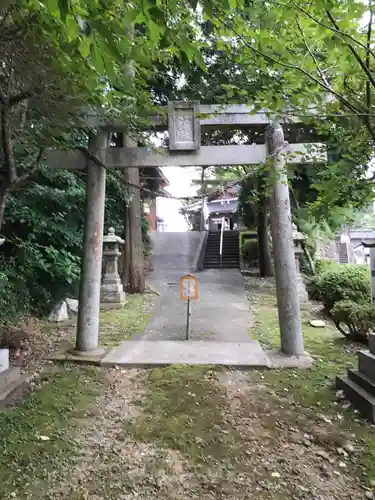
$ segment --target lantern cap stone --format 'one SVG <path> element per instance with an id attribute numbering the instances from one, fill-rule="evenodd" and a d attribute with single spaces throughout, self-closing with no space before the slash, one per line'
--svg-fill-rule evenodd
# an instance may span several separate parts
<path id="1" fill-rule="evenodd" d="M 103 243 L 123 244 L 125 241 L 115 234 L 115 229 L 112 227 L 111 226 L 108 230 L 108 234 L 103 237 Z"/>

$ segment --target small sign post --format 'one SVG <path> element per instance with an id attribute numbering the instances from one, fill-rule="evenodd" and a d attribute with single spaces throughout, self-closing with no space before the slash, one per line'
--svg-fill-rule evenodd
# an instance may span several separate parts
<path id="1" fill-rule="evenodd" d="M 190 334 L 191 309 L 191 300 L 198 300 L 198 279 L 191 275 L 186 275 L 180 278 L 180 300 L 187 300 L 187 312 L 186 335 L 186 340 L 189 340 Z"/>

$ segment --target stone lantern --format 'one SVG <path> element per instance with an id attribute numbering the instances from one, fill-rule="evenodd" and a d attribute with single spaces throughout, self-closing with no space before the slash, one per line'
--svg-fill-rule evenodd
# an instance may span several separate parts
<path id="1" fill-rule="evenodd" d="M 120 308 L 124 306 L 126 302 L 126 296 L 121 281 L 118 270 L 118 258 L 121 254 L 120 247 L 126 242 L 116 235 L 114 228 L 109 228 L 108 234 L 103 237 L 103 257 L 105 266 L 101 287 L 101 306 L 104 308 Z"/>
<path id="2" fill-rule="evenodd" d="M 293 235 L 294 251 L 295 259 L 297 274 L 297 282 L 298 294 L 300 302 L 304 303 L 308 302 L 308 296 L 304 282 L 302 276 L 300 272 L 300 258 L 303 252 L 302 245 L 302 241 L 304 241 L 305 237 L 302 233 L 298 231 L 297 226 L 293 223 Z"/>

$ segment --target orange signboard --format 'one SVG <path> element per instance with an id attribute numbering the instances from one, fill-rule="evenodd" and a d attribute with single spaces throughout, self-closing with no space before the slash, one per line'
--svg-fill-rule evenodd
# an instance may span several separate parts
<path id="1" fill-rule="evenodd" d="M 180 300 L 198 300 L 198 279 L 194 276 L 190 275 L 186 275 L 180 278 Z"/>

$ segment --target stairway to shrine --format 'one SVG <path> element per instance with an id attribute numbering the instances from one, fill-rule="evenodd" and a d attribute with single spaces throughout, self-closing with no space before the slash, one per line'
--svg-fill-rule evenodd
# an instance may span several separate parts
<path id="1" fill-rule="evenodd" d="M 222 254 L 220 257 L 220 239 L 221 235 L 220 231 L 209 232 L 207 239 L 203 268 L 206 269 L 240 269 L 240 258 L 239 235 L 238 231 L 230 230 L 232 231 L 223 231 L 223 237 Z"/>

